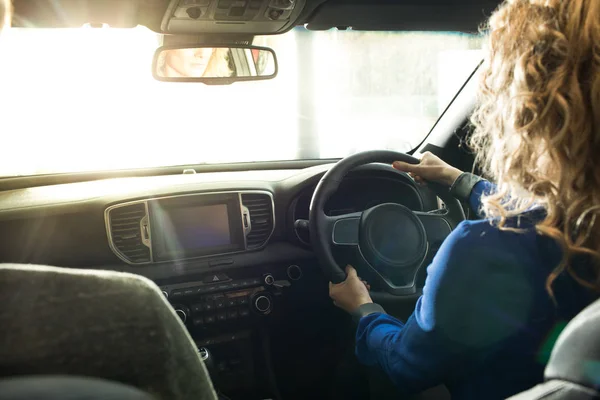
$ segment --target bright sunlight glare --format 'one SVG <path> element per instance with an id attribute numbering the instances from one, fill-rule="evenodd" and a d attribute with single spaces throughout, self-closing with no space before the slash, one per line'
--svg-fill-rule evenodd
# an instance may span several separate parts
<path id="1" fill-rule="evenodd" d="M 167 83 L 154 81 L 151 74 L 152 55 L 161 42 L 158 35 L 143 27 L 132 29 L 14 29 L 4 32 L 0 44 L 0 103 L 3 146 L 0 176 L 6 176 L 223 162 L 241 162 L 340 157 L 369 148 L 388 148 L 405 151 L 418 144 L 427 133 L 447 103 L 475 67 L 481 56 L 479 38 L 456 34 L 363 32 L 309 32 L 300 28 L 283 35 L 257 38 L 255 44 L 273 46 L 279 59 L 279 75 L 271 81 L 243 82 L 227 86 L 210 86 L 194 83 Z"/>

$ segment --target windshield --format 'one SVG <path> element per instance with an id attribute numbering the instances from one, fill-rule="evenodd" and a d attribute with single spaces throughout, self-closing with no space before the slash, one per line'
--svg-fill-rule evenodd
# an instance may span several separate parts
<path id="1" fill-rule="evenodd" d="M 3 33 L 0 43 L 0 104 L 3 153 L 0 163 L 0 176 L 9 176 L 212 163 L 338 158 L 367 149 L 411 150 L 421 142 L 457 91 L 476 67 L 481 58 L 481 38 L 474 36 L 446 33 L 331 31 L 312 32 L 300 27 L 282 35 L 255 38 L 254 44 L 272 47 L 278 56 L 279 74 L 275 79 L 256 82 L 241 82 L 226 86 L 209 86 L 199 83 L 171 83 L 154 81 L 150 63 L 161 38 L 143 26 L 133 29 L 13 29 Z"/>

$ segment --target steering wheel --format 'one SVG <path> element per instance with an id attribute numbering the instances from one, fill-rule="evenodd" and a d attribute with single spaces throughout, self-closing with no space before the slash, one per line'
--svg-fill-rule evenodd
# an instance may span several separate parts
<path id="1" fill-rule="evenodd" d="M 437 184 L 428 184 L 447 206 L 444 212 L 417 212 L 397 203 L 388 203 L 375 206 L 364 211 L 335 216 L 327 216 L 324 211 L 326 203 L 339 187 L 345 176 L 353 169 L 361 165 L 378 162 L 389 164 L 395 161 L 402 161 L 412 164 L 418 164 L 419 160 L 407 154 L 384 150 L 357 153 L 341 160 L 330 169 L 322 178 L 316 188 L 310 204 L 309 227 L 312 247 L 325 274 L 333 283 L 340 283 L 346 279 L 346 275 L 336 261 L 336 255 L 343 254 L 358 271 L 370 270 L 388 293 L 398 296 L 417 294 L 417 274 L 427 260 L 431 259 L 443 241 L 450 233 L 466 217 L 459 201 L 450 195 L 448 188 Z"/>

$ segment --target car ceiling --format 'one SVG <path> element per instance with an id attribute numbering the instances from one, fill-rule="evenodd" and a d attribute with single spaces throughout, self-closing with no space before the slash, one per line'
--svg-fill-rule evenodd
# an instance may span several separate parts
<path id="1" fill-rule="evenodd" d="M 498 4 L 499 0 L 295 0 L 299 9 L 290 18 L 290 22 L 268 32 L 261 28 L 255 28 L 262 31 L 245 33 L 261 34 L 268 33 L 282 33 L 297 25 L 306 25 L 308 29 L 321 30 L 337 27 L 341 28 L 348 27 L 359 30 L 399 30 L 476 32 L 480 25 Z M 78 27 L 88 23 L 107 24 L 112 27 L 127 28 L 143 25 L 156 32 L 167 33 L 184 33 L 166 31 L 160 27 L 169 8 L 170 0 L 14 0 L 14 17 L 13 26 L 45 28 L 56 27 Z M 206 31 L 206 26 L 200 25 L 185 33 L 212 33 Z"/>

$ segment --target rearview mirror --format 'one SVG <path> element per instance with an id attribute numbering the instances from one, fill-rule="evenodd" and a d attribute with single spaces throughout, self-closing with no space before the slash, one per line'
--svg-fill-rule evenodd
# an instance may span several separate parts
<path id="1" fill-rule="evenodd" d="M 153 62 L 153 77 L 159 81 L 176 82 L 201 82 L 207 84 L 229 84 L 239 81 L 260 80 L 273 79 L 277 74 L 277 60 L 273 50 L 265 47 L 247 46 L 238 46 L 234 47 L 220 46 L 175 45 L 177 46 L 164 46 L 157 49 Z"/>

